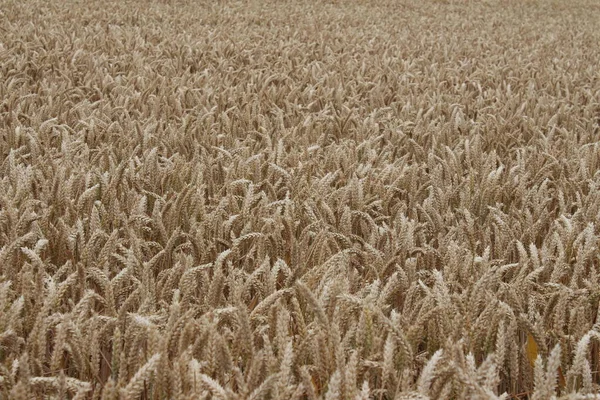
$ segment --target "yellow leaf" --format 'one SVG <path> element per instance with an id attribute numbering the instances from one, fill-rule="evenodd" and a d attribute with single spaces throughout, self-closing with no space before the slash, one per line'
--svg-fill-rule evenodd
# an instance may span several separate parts
<path id="1" fill-rule="evenodd" d="M 539 350 L 536 342 L 533 336 L 528 331 L 527 336 L 527 356 L 530 363 L 532 367 L 534 367 L 535 361 L 538 355 Z M 566 387 L 566 380 L 561 367 L 559 365 L 558 369 L 558 373 L 559 387 L 563 388 Z"/>
<path id="2" fill-rule="evenodd" d="M 528 331 L 527 336 L 527 356 L 530 363 L 533 368 L 536 359 L 538 355 L 538 346 L 533 336 Z"/>

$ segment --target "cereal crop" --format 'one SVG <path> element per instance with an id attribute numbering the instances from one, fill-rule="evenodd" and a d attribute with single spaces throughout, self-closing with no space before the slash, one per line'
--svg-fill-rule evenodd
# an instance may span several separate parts
<path id="1" fill-rule="evenodd" d="M 600 387 L 600 3 L 590 0 L 336 0 L 229 0 L 213 1 L 171 0 L 0 0 L 0 399 L 154 400 L 171 399 L 379 399 L 594 399 Z"/>

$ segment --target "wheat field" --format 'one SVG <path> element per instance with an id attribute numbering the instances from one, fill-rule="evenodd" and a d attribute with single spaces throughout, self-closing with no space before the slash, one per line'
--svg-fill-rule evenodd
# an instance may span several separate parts
<path id="1" fill-rule="evenodd" d="M 409 1 L 405 0 L 84 1 L 0 0 L 0 399 L 228 399 L 594 399 L 600 388 L 600 45 L 600 3 L 590 0 Z"/>

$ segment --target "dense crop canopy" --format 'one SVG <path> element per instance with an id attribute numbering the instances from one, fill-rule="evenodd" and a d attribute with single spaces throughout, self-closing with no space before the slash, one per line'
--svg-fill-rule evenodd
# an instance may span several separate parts
<path id="1" fill-rule="evenodd" d="M 386 1 L 153 1 L 0 0 L 0 399 L 403 399 L 592 398 L 600 382 L 600 248 L 600 6 L 593 0 Z"/>

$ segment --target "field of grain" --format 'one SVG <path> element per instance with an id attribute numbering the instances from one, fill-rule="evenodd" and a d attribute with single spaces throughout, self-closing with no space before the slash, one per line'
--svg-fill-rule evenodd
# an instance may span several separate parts
<path id="1" fill-rule="evenodd" d="M 593 399 L 600 388 L 600 29 L 600 3 L 590 0 L 409 1 L 405 0 L 196 1 L 0 0 L 0 399 L 310 399 Z"/>

